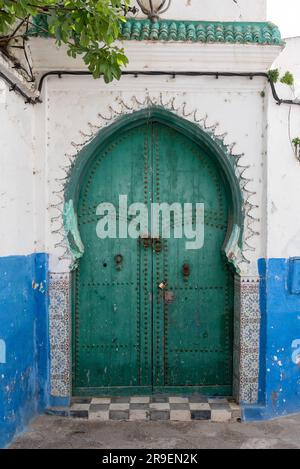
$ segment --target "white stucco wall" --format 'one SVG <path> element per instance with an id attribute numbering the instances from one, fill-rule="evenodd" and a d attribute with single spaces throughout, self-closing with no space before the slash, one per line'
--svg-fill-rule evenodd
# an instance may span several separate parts
<path id="1" fill-rule="evenodd" d="M 167 12 L 162 15 L 162 18 L 189 20 L 235 21 L 264 21 L 266 18 L 266 0 L 222 0 L 220 3 L 220 0 L 172 0 L 170 8 Z M 138 13 L 140 17 L 144 15 Z"/>
<path id="2" fill-rule="evenodd" d="M 143 101 L 147 95 L 158 101 L 162 92 L 163 103 L 173 99 L 181 106 L 186 101 L 186 113 L 197 110 L 199 118 L 207 116 L 207 125 L 219 124 L 216 131 L 219 135 L 227 132 L 226 142 L 230 144 L 236 141 L 235 152 L 245 154 L 240 161 L 245 167 L 245 177 L 251 180 L 246 186 L 253 194 L 251 202 L 258 207 L 252 210 L 253 217 L 261 220 L 253 222 L 253 229 L 258 233 L 248 242 L 253 250 L 247 251 L 247 257 L 251 262 L 246 274 L 253 275 L 257 274 L 257 259 L 261 257 L 285 257 L 298 255 L 300 246 L 300 219 L 298 212 L 299 163 L 294 156 L 289 140 L 289 125 L 291 137 L 300 136 L 300 108 L 275 105 L 265 79 L 230 78 L 180 77 L 127 77 L 107 86 L 101 80 L 94 80 L 88 77 L 51 77 L 46 80 L 42 95 L 43 103 L 35 106 L 25 105 L 22 99 L 9 91 L 6 85 L 0 87 L 1 191 L 0 224 L 7 229 L 1 230 L 0 255 L 27 254 L 35 251 L 51 253 L 51 271 L 67 271 L 69 262 L 58 260 L 63 253 L 60 246 L 61 214 L 61 190 L 64 182 L 65 172 L 62 168 L 68 164 L 67 154 L 77 152 L 71 142 L 84 142 L 81 132 L 90 133 L 89 122 L 100 127 L 110 124 L 110 105 L 120 112 L 119 98 L 130 106 L 134 96 Z M 213 53 L 216 61 L 223 60 L 228 69 L 253 71 L 255 63 L 260 63 L 260 71 L 266 71 L 271 65 L 270 58 L 278 53 L 270 47 L 236 45 L 234 50 L 217 44 Z M 287 47 L 273 67 L 291 70 L 300 83 L 299 38 L 287 40 Z M 165 62 L 180 70 L 195 54 L 185 52 L 182 60 L 174 62 L 175 44 L 169 49 L 158 44 L 152 64 L 154 69 L 158 67 L 160 53 L 164 54 Z M 258 11 L 262 20 L 265 3 L 257 1 L 247 9 L 247 2 L 239 2 L 245 15 Z M 132 56 L 131 67 L 136 69 L 146 45 L 133 43 L 132 47 L 140 48 L 141 52 Z M 39 54 L 56 62 L 56 49 L 50 42 L 44 41 L 48 54 Z M 211 69 L 211 53 L 201 56 L 201 69 Z M 290 90 L 285 86 L 277 84 L 280 97 L 292 97 Z M 197 2 L 192 1 L 190 6 L 186 5 L 183 9 L 200 8 Z M 223 8 L 222 19 L 228 19 L 229 10 Z M 46 63 L 45 58 L 43 63 L 39 62 L 42 72 Z M 65 58 L 65 69 L 69 68 L 70 62 Z M 199 54 L 207 49 L 199 47 Z M 249 58 L 248 47 L 253 47 Z M 266 97 L 261 96 L 261 91 L 266 91 Z M 210 8 L 219 2 L 210 2 Z M 248 16 L 242 19 L 260 19 Z M 37 42 L 36 50 L 43 42 Z"/>
<path id="3" fill-rule="evenodd" d="M 268 194 L 267 192 L 268 213 L 267 224 L 268 228 L 267 247 L 267 257 L 286 258 L 300 255 L 300 237 L 299 194 L 300 172 L 300 163 L 296 158 L 290 140 L 296 137 L 300 137 L 300 106 L 290 106 L 283 104 L 279 107 L 270 97 L 268 112 L 268 145 L 267 168 Z M 283 75 L 287 69 L 294 74 L 296 82 L 300 83 L 300 38 L 287 39 L 286 48 L 274 63 L 273 68 L 279 68 Z M 293 99 L 296 93 L 287 86 L 279 83 L 276 86 L 280 98 Z M 297 85 L 296 95 L 300 96 L 299 85 Z"/>
<path id="4" fill-rule="evenodd" d="M 94 131 L 110 124 L 124 110 L 119 102 L 121 98 L 127 107 L 127 113 L 138 109 L 131 103 L 135 97 L 142 102 L 148 96 L 156 103 L 167 103 L 174 99 L 174 105 L 185 118 L 192 119 L 196 110 L 197 120 L 204 119 L 207 127 L 216 125 L 215 134 L 220 135 L 226 134 L 225 143 L 229 145 L 234 144 L 233 153 L 244 155 L 238 163 L 244 167 L 243 177 L 248 180 L 244 194 L 245 199 L 252 193 L 250 201 L 253 207 L 248 221 L 256 235 L 249 238 L 250 232 L 246 225 L 245 240 L 245 255 L 251 264 L 243 264 L 243 272 L 248 275 L 257 275 L 257 259 L 266 255 L 266 235 L 264 225 L 259 220 L 266 220 L 265 170 L 267 139 L 267 99 L 260 94 L 266 89 L 266 80 L 262 78 L 239 78 L 191 77 L 135 76 L 122 77 L 121 81 L 107 85 L 101 80 L 94 80 L 89 77 L 47 77 L 41 95 L 43 103 L 32 107 L 23 104 L 21 98 L 9 93 L 9 105 L 5 111 L 6 124 L 9 128 L 2 128 L 3 139 L 7 148 L 6 156 L 16 174 L 16 198 L 0 212 L 4 220 L 12 220 L 9 234 L 2 242 L 2 255 L 37 251 L 50 253 L 50 269 L 54 272 L 63 272 L 69 269 L 69 259 L 64 259 L 62 218 L 63 196 L 63 186 L 66 174 L 65 168 L 70 163 L 68 155 L 75 155 L 83 146 L 73 146 L 74 142 L 82 144 L 89 139 L 85 136 L 91 133 L 90 122 Z M 233 71 L 249 64 L 246 52 L 248 46 L 240 46 L 238 58 L 231 52 L 226 55 L 227 66 Z M 258 61 L 264 55 L 262 72 L 271 64 L 269 56 L 256 47 Z M 5 182 L 11 194 L 13 174 L 9 174 Z M 278 53 L 278 49 L 267 48 L 271 57 Z M 20 228 L 11 235 L 16 223 L 20 219 Z M 221 57 L 221 49 L 215 51 L 216 57 Z M 255 63 L 254 51 L 250 62 Z M 184 60 L 190 60 L 186 53 Z M 207 61 L 201 64 L 207 68 Z M 17 138 L 11 138 L 15 131 Z M 27 231 L 24 226 L 31 226 Z"/>
<path id="5" fill-rule="evenodd" d="M 0 237 L 0 256 L 29 254 L 35 251 L 34 234 L 36 221 L 34 216 L 35 210 L 35 195 L 33 170 L 34 166 L 34 108 L 29 105 L 25 105 L 23 100 L 13 92 L 9 92 L 8 86 L 0 79 L 0 140 L 1 144 L 0 151 Z"/>
<path id="6" fill-rule="evenodd" d="M 266 91 L 267 82 L 265 78 L 250 79 L 246 77 L 227 78 L 178 76 L 174 78 L 161 76 L 123 76 L 120 81 L 106 86 L 103 81 L 81 76 L 73 76 L 49 77 L 45 80 L 42 95 L 43 105 L 37 106 L 38 111 L 36 135 L 38 135 L 37 154 L 43 156 L 38 181 L 45 194 L 45 209 L 40 201 L 40 218 L 45 217 L 41 224 L 38 239 L 43 240 L 41 226 L 45 228 L 45 250 L 51 254 L 50 269 L 54 272 L 66 272 L 71 261 L 64 256 L 62 217 L 63 185 L 70 160 L 97 131 L 110 124 L 121 114 L 139 110 L 135 98 L 142 103 L 148 96 L 155 104 L 168 103 L 174 98 L 174 106 L 183 117 L 191 120 L 195 114 L 198 120 L 207 118 L 205 122 L 208 127 L 216 125 L 216 135 L 227 134 L 225 141 L 229 146 L 234 142 L 233 153 L 244 155 L 239 161 L 245 182 L 244 195 L 246 211 L 251 206 L 251 212 L 245 223 L 244 254 L 249 263 L 243 263 L 242 270 L 245 275 L 257 275 L 257 259 L 266 255 L 266 233 L 261 221 L 266 218 L 265 156 L 267 148 L 267 99 L 262 92 Z M 193 44 L 181 44 L 186 49 L 183 54 L 176 43 L 167 48 L 165 44 L 156 44 L 155 54 L 151 56 L 153 44 L 147 44 L 148 54 L 145 54 L 145 43 L 132 41 L 136 52 L 131 58 L 131 70 L 142 70 L 141 60 L 147 63 L 149 53 L 152 70 L 161 70 L 163 56 L 165 68 L 171 64 L 173 70 L 188 70 L 187 63 L 204 70 L 216 70 L 216 64 L 223 63 L 219 70 L 254 72 L 267 72 L 281 47 L 247 45 L 211 45 L 211 54 L 206 53 L 206 45 L 198 45 L 197 49 L 202 59 L 195 59 Z M 37 39 L 32 41 L 31 49 L 35 56 L 37 72 L 45 72 L 50 59 L 54 69 L 71 70 L 73 65 L 59 51 L 59 57 L 53 43 Z M 176 53 L 180 60 L 173 61 Z M 45 51 L 43 44 L 47 47 L 47 54 L 41 52 Z M 122 108 L 120 100 L 125 103 Z"/>

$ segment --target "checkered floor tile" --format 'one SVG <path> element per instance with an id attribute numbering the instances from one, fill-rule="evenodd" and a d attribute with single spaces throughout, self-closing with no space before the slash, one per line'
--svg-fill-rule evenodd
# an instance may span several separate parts
<path id="1" fill-rule="evenodd" d="M 224 422 L 235 421 L 240 418 L 240 407 L 233 401 L 226 398 L 210 398 L 198 395 L 186 397 L 174 396 L 175 397 L 165 396 L 152 396 L 130 397 L 74 398 L 69 408 L 53 408 L 47 409 L 46 414 L 88 419 L 92 421 L 107 421 L 111 420 L 116 421 L 160 421 L 165 420 L 180 421 L 203 420 L 210 420 L 214 422 Z"/>

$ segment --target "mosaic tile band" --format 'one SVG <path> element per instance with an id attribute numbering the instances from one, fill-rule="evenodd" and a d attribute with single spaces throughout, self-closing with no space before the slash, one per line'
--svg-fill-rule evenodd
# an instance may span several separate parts
<path id="1" fill-rule="evenodd" d="M 235 282 L 235 311 L 234 324 L 235 328 L 234 351 L 234 370 L 233 397 L 239 402 L 247 404 L 256 403 L 258 398 L 259 352 L 260 319 L 259 298 L 259 277 L 242 277 L 237 276 Z M 51 395 L 55 397 L 71 397 L 72 372 L 71 365 L 71 304 L 70 298 L 71 284 L 71 273 L 51 273 L 49 285 L 50 305 L 50 335 L 51 383 Z"/>
<path id="2" fill-rule="evenodd" d="M 235 301 L 234 324 L 235 333 L 234 346 L 234 381 L 233 385 L 234 391 L 234 396 L 240 403 L 251 404 L 256 403 L 258 399 L 259 361 L 260 314 L 259 301 L 259 277 L 240 277 L 236 276 L 235 283 Z"/>
<path id="3" fill-rule="evenodd" d="M 50 351 L 51 387 L 51 396 L 56 397 L 70 397 L 71 393 L 71 304 L 70 300 L 71 282 L 71 273 L 66 273 L 60 274 L 50 273 L 49 290 L 50 305 L 49 312 L 49 323 Z"/>

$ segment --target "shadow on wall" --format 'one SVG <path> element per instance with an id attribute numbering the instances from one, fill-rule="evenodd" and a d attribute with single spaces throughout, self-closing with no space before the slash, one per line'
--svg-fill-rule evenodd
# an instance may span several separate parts
<path id="1" fill-rule="evenodd" d="M 48 362 L 49 362 L 47 297 L 47 254 L 35 254 L 30 256 L 16 256 L 0 258 L 0 447 L 5 447 L 17 433 L 23 431 L 27 424 L 36 414 L 44 409 L 47 402 Z"/>

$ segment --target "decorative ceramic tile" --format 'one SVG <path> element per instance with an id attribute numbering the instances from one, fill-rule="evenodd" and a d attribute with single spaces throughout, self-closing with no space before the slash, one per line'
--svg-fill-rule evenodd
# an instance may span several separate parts
<path id="1" fill-rule="evenodd" d="M 259 277 L 242 277 L 241 280 L 241 293 L 240 297 L 241 301 L 240 309 L 241 313 L 241 318 L 244 318 L 260 320 L 259 292 Z"/>
<path id="2" fill-rule="evenodd" d="M 248 403 L 248 404 L 257 402 L 258 396 L 259 353 L 260 326 L 259 289 L 259 277 L 237 277 L 235 281 L 235 315 L 234 362 L 234 395 L 239 402 Z"/>
<path id="3" fill-rule="evenodd" d="M 49 292 L 50 304 L 49 308 L 50 364 L 51 386 L 51 395 L 55 397 L 69 397 L 71 389 L 71 363 L 70 354 L 71 352 L 70 341 L 70 273 L 58 274 L 50 273 Z"/>
<path id="4" fill-rule="evenodd" d="M 233 395 L 239 402 L 248 403 L 256 403 L 258 394 L 259 348 L 260 324 L 259 293 L 259 279 L 255 277 L 240 278 L 236 277 L 235 286 L 234 323 L 235 327 L 234 344 L 234 362 Z M 70 287 L 71 274 L 67 273 L 60 274 L 52 273 L 50 277 L 49 287 L 50 301 L 50 342 L 51 350 L 50 354 L 51 360 L 51 395 L 57 397 L 70 397 L 71 393 L 71 330 L 70 326 L 71 320 Z M 151 397 L 151 402 L 164 403 L 163 397 L 157 397 L 157 401 Z M 154 409 L 158 412 L 168 410 Z"/>
<path id="5" fill-rule="evenodd" d="M 241 380 L 248 381 L 250 380 L 255 381 L 255 379 L 258 379 L 259 370 L 258 366 L 259 356 L 259 351 L 257 350 L 258 351 L 244 353 L 241 355 L 240 366 L 242 371 L 240 374 Z"/>
<path id="6" fill-rule="evenodd" d="M 245 321 L 245 320 L 241 321 L 241 329 L 242 333 L 240 337 L 240 344 L 242 349 L 250 349 L 257 350 L 259 346 L 260 328 L 260 322 L 255 319 L 253 320 L 248 319 L 250 320 Z"/>
<path id="7" fill-rule="evenodd" d="M 240 402 L 247 403 L 256 403 L 257 401 L 258 390 L 257 379 L 253 382 L 247 380 L 247 381 L 243 382 L 243 383 L 240 389 Z"/>

